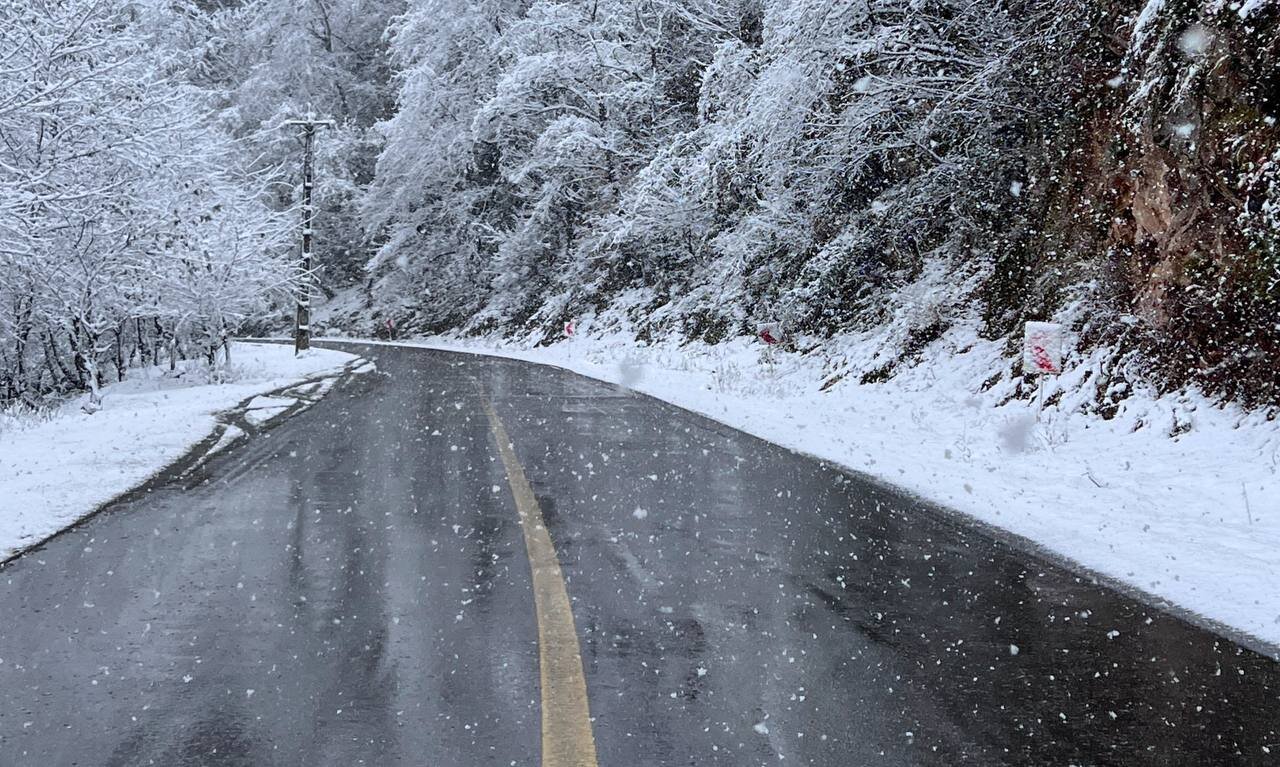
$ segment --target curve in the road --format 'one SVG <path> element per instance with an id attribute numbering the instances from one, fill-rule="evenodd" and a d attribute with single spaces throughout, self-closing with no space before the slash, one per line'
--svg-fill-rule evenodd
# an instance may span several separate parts
<path id="1" fill-rule="evenodd" d="M 663 765 L 1262 765 L 1273 763 L 1280 745 L 1280 671 L 1276 662 L 898 493 L 660 402 L 560 371 L 518 362 L 412 349 L 364 346 L 381 373 L 343 382 L 317 405 L 209 459 L 187 477 L 156 484 L 0 569 L 0 765 L 530 765 L 545 757 L 546 696 L 576 700 L 562 730 L 609 767 Z M 553 693 L 551 650 L 576 658 L 586 695 Z M 551 622 L 574 631 L 552 642 L 545 630 Z M 560 577 L 537 585 L 553 561 Z"/>

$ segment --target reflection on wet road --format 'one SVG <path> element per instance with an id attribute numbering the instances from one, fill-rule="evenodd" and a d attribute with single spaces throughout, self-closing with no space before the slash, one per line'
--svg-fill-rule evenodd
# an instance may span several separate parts
<path id="1" fill-rule="evenodd" d="M 539 651 L 529 559 L 512 490 L 484 408 L 492 401 L 554 543 L 577 630 L 599 765 L 1212 765 L 1280 763 L 1280 665 L 1060 569 L 887 490 L 655 401 L 545 367 L 419 350 L 367 347 L 382 372 L 343 384 L 314 408 L 208 463 L 193 480 L 169 482 L 123 503 L 0 570 L 0 765 L 536 765 L 541 759 Z"/>

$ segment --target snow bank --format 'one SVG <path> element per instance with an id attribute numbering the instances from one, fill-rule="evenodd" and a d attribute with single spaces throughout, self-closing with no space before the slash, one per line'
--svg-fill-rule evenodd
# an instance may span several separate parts
<path id="1" fill-rule="evenodd" d="M 105 503 L 148 479 L 209 435 L 216 426 L 215 413 L 233 407 L 245 399 L 321 375 L 335 375 L 356 357 L 343 352 L 314 349 L 297 358 L 289 346 L 234 344 L 232 352 L 233 383 L 207 384 L 197 363 L 189 364 L 178 379 L 166 375 L 166 368 L 132 371 L 129 380 L 105 388 L 101 409 L 91 415 L 82 412 L 83 399 L 70 403 L 52 418 L 20 426 L 10 423 L 0 434 L 0 561 L 68 526 Z"/>
<path id="2" fill-rule="evenodd" d="M 644 346 L 623 335 L 574 339 L 543 348 L 523 348 L 502 342 L 443 340 L 413 344 L 434 348 L 485 353 L 556 365 L 650 394 L 774 442 L 865 473 L 1030 540 L 1093 571 L 1249 636 L 1244 641 L 1274 654 L 1280 636 L 1280 423 L 1229 407 L 1224 409 L 1191 395 L 1159 397 L 1134 392 L 1111 421 L 1075 412 L 1072 404 L 1089 395 L 1078 375 L 1088 364 L 1067 372 L 1047 394 L 1048 405 L 1038 414 L 1036 401 L 1011 400 L 1005 383 L 985 391 L 975 383 L 1005 365 L 1000 344 L 971 337 L 944 337 L 926 358 L 934 362 L 903 369 L 885 383 L 859 385 L 856 375 L 833 383 L 833 359 L 858 354 L 857 344 L 807 355 L 767 351 L 746 339 L 717 345 Z"/>

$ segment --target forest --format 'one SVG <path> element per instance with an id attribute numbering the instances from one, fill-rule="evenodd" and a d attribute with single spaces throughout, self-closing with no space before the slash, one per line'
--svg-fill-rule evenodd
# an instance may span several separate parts
<path id="1" fill-rule="evenodd" d="M 284 328 L 293 296 L 305 281 L 332 300 L 327 329 L 370 336 L 390 317 L 404 333 L 497 334 L 551 343 L 569 320 L 592 318 L 597 329 L 714 343 L 778 321 L 803 353 L 837 336 L 877 345 L 876 365 L 854 372 L 871 383 L 917 361 L 942 339 L 1008 339 L 1008 367 L 994 376 L 1019 376 L 1018 333 L 1024 320 L 1062 321 L 1080 338 L 1074 360 L 1102 359 L 1093 380 L 1102 414 L 1138 379 L 1167 390 L 1192 384 L 1221 400 L 1275 408 L 1280 392 L 1280 4 L 1254 0 L 0 0 L 0 402 L 37 403 L 125 376 L 130 367 L 191 355 L 216 361 L 231 334 Z M 299 141 L 284 121 L 311 112 L 337 121 L 320 137 L 316 273 L 298 270 Z"/>

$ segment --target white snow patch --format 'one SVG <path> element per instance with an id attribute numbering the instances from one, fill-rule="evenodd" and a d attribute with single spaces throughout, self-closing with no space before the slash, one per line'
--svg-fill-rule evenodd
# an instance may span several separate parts
<path id="1" fill-rule="evenodd" d="M 256 397 L 251 403 L 244 414 L 245 419 L 254 426 L 259 426 L 273 419 L 282 414 L 290 407 L 297 404 L 298 400 L 290 398 L 268 397 Z"/>
<path id="2" fill-rule="evenodd" d="M 1192 24 L 1180 36 L 1178 42 L 1179 47 L 1183 54 L 1189 58 L 1201 57 L 1207 50 L 1211 39 L 1209 30 L 1200 24 Z"/>
<path id="3" fill-rule="evenodd" d="M 225 449 L 245 434 L 243 430 L 236 426 L 232 425 L 228 425 L 220 437 L 217 443 L 209 450 L 208 455 L 213 455 Z"/>

